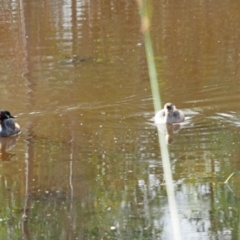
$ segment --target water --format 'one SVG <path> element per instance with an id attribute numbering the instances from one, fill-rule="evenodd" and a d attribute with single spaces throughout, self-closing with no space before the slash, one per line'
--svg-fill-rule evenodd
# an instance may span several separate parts
<path id="1" fill-rule="evenodd" d="M 1 143 L 0 178 L 1 182 L 0 199 L 2 209 L 0 217 L 0 239 L 173 239 L 165 182 L 156 128 L 151 120 L 154 114 L 150 85 L 137 5 L 129 1 L 46 1 L 1 1 L 0 13 L 1 79 L 0 84 L 1 88 L 0 95 L 1 108 L 9 110 L 23 129 L 19 139 L 11 139 Z M 239 129 L 240 107 L 238 103 L 240 88 L 238 82 L 239 74 L 239 5 L 233 1 L 224 2 L 190 1 L 178 2 L 154 1 L 148 5 L 152 16 L 151 34 L 153 41 L 160 88 L 163 103 L 172 102 L 186 114 L 188 121 L 174 137 L 174 142 L 169 147 L 182 239 L 237 239 L 239 215 Z M 227 185 L 222 183 L 234 172 Z M 80 56 L 74 60 L 74 55 Z"/>

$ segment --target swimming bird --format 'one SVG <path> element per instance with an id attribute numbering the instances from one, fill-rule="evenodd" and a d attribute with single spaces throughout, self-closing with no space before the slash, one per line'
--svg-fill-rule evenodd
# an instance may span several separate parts
<path id="1" fill-rule="evenodd" d="M 155 117 L 154 118 L 155 124 L 169 124 L 180 123 L 184 121 L 185 119 L 185 117 L 183 111 L 179 110 L 171 103 L 167 103 L 164 105 L 164 109 L 163 109 L 156 113 Z"/>
<path id="2" fill-rule="evenodd" d="M 21 133 L 20 127 L 19 124 L 15 123 L 13 119 L 14 118 L 16 117 L 12 116 L 10 112 L 6 110 L 1 110 L 0 113 L 0 120 L 1 124 L 0 133 L 0 137 L 6 137 L 15 136 Z"/>

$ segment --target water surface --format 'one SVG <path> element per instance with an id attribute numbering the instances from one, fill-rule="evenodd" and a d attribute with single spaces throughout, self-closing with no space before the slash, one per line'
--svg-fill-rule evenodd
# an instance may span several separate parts
<path id="1" fill-rule="evenodd" d="M 166 189 L 156 128 L 151 120 L 154 113 L 138 9 L 134 1 L 41 1 L 11 1 L 1 1 L 0 18 L 1 92 L 0 96 L 1 108 L 10 110 L 21 126 L 22 133 L 19 139 L 12 139 L 2 144 L 0 171 L 1 187 L 0 200 L 2 204 L 0 239 L 173 239 Z M 239 215 L 239 132 L 240 106 L 238 102 L 240 91 L 239 80 L 239 5 L 234 1 L 198 1 L 173 2 L 167 1 L 153 1 L 148 4 L 152 22 L 151 30 L 160 87 L 163 102 L 171 102 L 184 111 L 189 120 L 174 137 L 174 142 L 169 148 L 180 225 L 183 239 L 237 239 Z M 227 185 L 222 183 L 234 172 Z"/>

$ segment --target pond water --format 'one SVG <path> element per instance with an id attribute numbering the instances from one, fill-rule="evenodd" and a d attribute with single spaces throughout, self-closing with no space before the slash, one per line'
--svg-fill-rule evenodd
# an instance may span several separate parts
<path id="1" fill-rule="evenodd" d="M 22 130 L 20 138 L 1 141 L 0 188 L 1 211 L 0 216 L 0 239 L 164 239 L 173 239 L 173 230 L 170 218 L 168 200 L 157 131 L 152 120 L 154 112 L 143 37 L 141 33 L 139 11 L 135 1 L 111 0 L 107 1 L 71 0 L 30 1 L 26 0 L 0 0 L 0 46 L 1 64 L 0 95 L 1 109 L 7 109 L 14 115 Z M 147 3 L 151 18 L 151 35 L 153 43 L 162 102 L 172 102 L 187 115 L 188 121 L 174 137 L 174 143 L 168 146 L 171 160 L 171 168 L 182 240 L 214 239 L 239 239 L 240 193 L 239 183 L 240 159 L 240 106 L 239 102 L 240 54 L 239 42 L 240 30 L 240 4 L 235 1 L 182 1 L 154 0 Z M 223 183 L 233 173 L 227 184 Z"/>

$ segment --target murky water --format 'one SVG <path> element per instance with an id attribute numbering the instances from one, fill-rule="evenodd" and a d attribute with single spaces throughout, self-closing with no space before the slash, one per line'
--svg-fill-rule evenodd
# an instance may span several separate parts
<path id="1" fill-rule="evenodd" d="M 7 1 L 2 0 L 0 10 L 0 47 L 1 65 L 0 96 L 1 108 L 10 110 L 23 130 L 20 138 L 1 141 L 2 149 L 0 169 L 1 188 L 0 239 L 173 239 L 166 189 L 156 128 L 151 119 L 154 114 L 143 40 L 140 30 L 140 20 L 137 6 L 134 1 L 29 1 L 25 0 Z M 161 93 L 163 102 L 172 102 L 186 114 L 188 121 L 174 137 L 174 142 L 169 148 L 180 225 L 183 239 L 238 239 L 239 205 L 239 158 L 240 96 L 239 77 L 240 54 L 239 43 L 240 5 L 235 1 L 173 1 L 149 1 L 152 24 L 152 37 Z M 234 172 L 227 185 L 222 183 Z"/>

